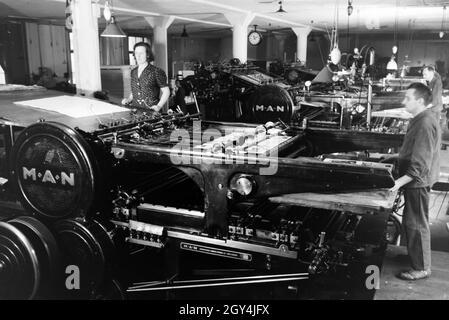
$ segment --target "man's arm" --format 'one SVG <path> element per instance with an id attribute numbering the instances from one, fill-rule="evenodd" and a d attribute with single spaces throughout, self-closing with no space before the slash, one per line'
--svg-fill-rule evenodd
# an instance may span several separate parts
<path id="1" fill-rule="evenodd" d="M 431 168 L 432 156 L 438 146 L 436 144 L 438 140 L 438 129 L 429 121 L 425 121 L 414 135 L 414 142 L 409 165 L 405 172 L 405 174 L 395 181 L 395 186 L 390 189 L 392 191 L 396 191 L 403 186 L 413 181 L 418 181 L 422 180 L 424 176 L 428 175 Z"/>
<path id="2" fill-rule="evenodd" d="M 413 181 L 413 178 L 407 175 L 403 175 L 405 176 L 402 176 L 395 181 L 395 185 L 391 188 L 390 187 L 390 191 L 394 192 L 398 190 L 403 186 Z"/>
<path id="3" fill-rule="evenodd" d="M 440 148 L 437 146 L 438 136 L 439 132 L 437 127 L 438 123 L 434 124 L 427 119 L 427 121 L 424 121 L 419 129 L 416 133 L 414 139 L 413 150 L 411 154 L 410 163 L 408 167 L 405 172 L 405 174 L 413 178 L 414 180 L 419 182 L 424 177 L 429 174 L 431 168 L 432 160 L 432 156 L 434 153 L 436 148 Z"/>

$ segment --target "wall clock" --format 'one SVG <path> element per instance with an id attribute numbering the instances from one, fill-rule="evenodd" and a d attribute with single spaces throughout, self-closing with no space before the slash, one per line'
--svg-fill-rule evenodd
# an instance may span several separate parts
<path id="1" fill-rule="evenodd" d="M 256 46 L 260 44 L 262 40 L 262 35 L 261 33 L 257 31 L 256 27 L 258 26 L 256 25 L 254 25 L 254 30 L 249 33 L 248 36 L 248 40 L 251 45 Z"/>

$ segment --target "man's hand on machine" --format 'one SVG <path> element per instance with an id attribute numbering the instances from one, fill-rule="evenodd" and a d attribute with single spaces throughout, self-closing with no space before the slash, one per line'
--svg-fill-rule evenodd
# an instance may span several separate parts
<path id="1" fill-rule="evenodd" d="M 175 110 L 171 109 L 168 109 L 167 114 L 172 115 L 170 114 L 177 113 L 183 113 L 179 106 L 177 106 Z"/>

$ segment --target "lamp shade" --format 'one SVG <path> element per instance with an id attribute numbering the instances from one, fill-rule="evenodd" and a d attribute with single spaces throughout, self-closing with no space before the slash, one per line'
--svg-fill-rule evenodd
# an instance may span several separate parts
<path id="1" fill-rule="evenodd" d="M 282 5 L 282 1 L 279 1 L 278 3 L 280 7 L 279 8 L 276 12 L 277 13 L 285 13 L 287 12 L 283 9 Z"/>
<path id="2" fill-rule="evenodd" d="M 393 57 L 388 63 L 386 69 L 389 70 L 397 70 L 398 68 L 396 61 L 395 61 Z"/>
<path id="3" fill-rule="evenodd" d="M 115 19 L 112 15 L 110 22 L 106 27 L 104 31 L 102 32 L 101 36 L 104 37 L 126 37 L 126 35 L 120 27 L 116 24 Z"/>

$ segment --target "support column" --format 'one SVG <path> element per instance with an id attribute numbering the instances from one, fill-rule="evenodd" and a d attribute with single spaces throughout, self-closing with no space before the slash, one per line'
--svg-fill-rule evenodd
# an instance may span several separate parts
<path id="1" fill-rule="evenodd" d="M 266 41 L 266 56 L 267 60 L 272 60 L 273 58 L 273 36 L 271 31 L 270 31 L 266 33 L 266 35 L 264 41 Z"/>
<path id="2" fill-rule="evenodd" d="M 98 19 L 100 16 L 100 10 L 97 4 L 91 3 L 91 1 L 79 0 L 71 0 L 72 9 L 73 29 L 72 27 L 73 37 L 74 64 L 73 68 L 75 72 L 75 79 L 77 90 L 77 94 L 82 94 L 88 96 L 93 96 L 94 91 L 101 91 L 100 56 L 99 48 Z"/>
<path id="3" fill-rule="evenodd" d="M 297 37 L 297 60 L 301 61 L 304 65 L 306 65 L 307 55 L 307 39 L 312 29 L 309 27 L 294 27 L 296 28 L 292 28 Z"/>
<path id="4" fill-rule="evenodd" d="M 167 42 L 168 44 L 167 35 L 167 28 L 171 25 L 175 18 L 171 16 L 167 17 L 145 17 L 146 21 L 150 24 L 153 29 L 153 41 L 152 46 L 154 53 L 155 59 L 154 64 L 165 71 L 168 76 L 168 59 Z"/>
<path id="5" fill-rule="evenodd" d="M 288 36 L 284 34 L 275 34 L 274 36 L 275 38 L 278 42 L 278 47 L 277 45 L 278 50 L 278 54 L 277 55 L 280 60 L 284 62 L 286 61 L 286 58 L 285 43 Z"/>
<path id="6" fill-rule="evenodd" d="M 246 63 L 247 59 L 248 49 L 247 45 L 248 27 L 254 18 L 255 15 L 251 13 L 245 14 L 231 13 L 226 13 L 225 16 L 232 26 L 233 36 L 233 58 L 238 58 L 242 63 Z"/>

